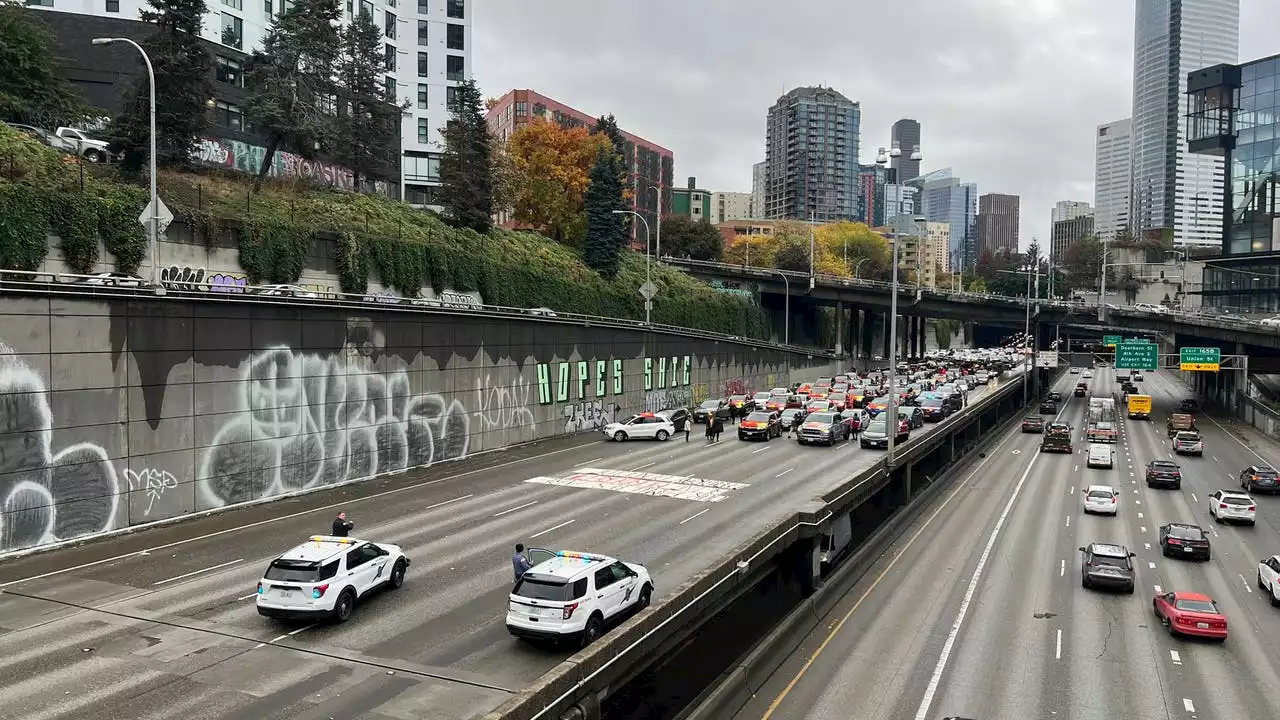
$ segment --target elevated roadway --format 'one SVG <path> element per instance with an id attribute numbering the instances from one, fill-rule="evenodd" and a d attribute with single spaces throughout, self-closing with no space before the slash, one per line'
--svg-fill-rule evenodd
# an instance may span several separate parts
<path id="1" fill-rule="evenodd" d="M 1207 513 L 1207 496 L 1217 488 L 1235 488 L 1238 471 L 1254 463 L 1280 464 L 1280 446 L 1249 429 L 1204 415 L 1199 423 L 1207 446 L 1203 458 L 1172 456 L 1163 420 L 1191 392 L 1170 373 L 1149 373 L 1142 388 L 1155 398 L 1152 421 L 1124 421 L 1113 470 L 1087 469 L 1081 441 L 1074 455 L 1038 455 L 1039 435 L 1013 432 L 947 492 L 936 496 L 888 552 L 884 553 L 735 716 L 737 720 L 935 720 L 942 717 L 1174 720 L 1280 717 L 1280 647 L 1280 609 L 1271 606 L 1256 586 L 1257 562 L 1280 551 L 1280 498 L 1259 497 L 1256 527 L 1215 525 Z M 1169 637 L 1151 612 L 1155 588 L 1203 592 L 1214 598 L 1228 616 L 1231 637 L 1223 644 Z M 1094 542 L 1122 543 L 1136 553 L 1137 584 L 1134 596 L 1082 589 L 1079 546 Z M 1196 523 L 1209 529 L 1214 555 L 1209 563 L 1196 563 L 1160 556 L 1157 527 L 1173 521 Z M 1111 484 L 1121 491 L 1119 517 L 1087 516 L 1081 513 L 1081 489 L 1088 484 Z M 1175 459 L 1183 468 L 1181 491 L 1146 488 L 1143 467 L 1152 459 Z M 1059 414 L 1079 430 L 1083 427 L 1085 404 L 1075 398 Z M 1094 389 L 1114 392 L 1113 371 L 1101 370 Z"/>
<path id="2" fill-rule="evenodd" d="M 696 427 L 691 441 L 611 443 L 590 436 L 547 442 L 448 466 L 231 512 L 0 563 L 0 716 L 27 718 L 282 718 L 474 718 L 486 714 L 563 662 L 570 653 L 539 649 L 510 637 L 503 624 L 514 543 L 604 552 L 648 565 L 657 583 L 655 603 L 759 532 L 884 457 L 882 451 L 860 449 L 855 441 L 829 448 L 799 446 L 793 441 L 739 442 L 730 426 L 721 443 L 707 444 Z M 338 510 L 349 512 L 357 536 L 402 545 L 413 560 L 404 588 L 374 596 L 342 625 L 283 625 L 258 616 L 254 602 L 255 585 L 271 558 L 328 527 Z M 531 483 L 537 477 L 565 478 L 589 468 L 606 475 L 628 472 L 709 479 L 734 484 L 696 499 Z"/>

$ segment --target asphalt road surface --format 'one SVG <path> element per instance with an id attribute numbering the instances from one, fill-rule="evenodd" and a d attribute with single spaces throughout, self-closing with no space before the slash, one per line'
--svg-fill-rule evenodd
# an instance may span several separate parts
<path id="1" fill-rule="evenodd" d="M 1280 464 L 1280 448 L 1251 429 L 1199 415 L 1206 449 L 1204 457 L 1174 457 L 1163 422 L 1179 400 L 1192 394 L 1172 373 L 1148 373 L 1140 388 L 1155 398 L 1152 421 L 1124 420 L 1114 470 L 1086 468 L 1082 434 L 1087 403 L 1073 398 L 1060 415 L 1076 428 L 1075 455 L 1038 454 L 1040 435 L 1014 432 L 992 449 L 984 462 L 937 499 L 845 597 L 830 623 L 809 636 L 737 718 L 774 720 L 937 720 L 949 716 L 987 720 L 1112 720 L 1280 718 L 1280 614 L 1256 587 L 1257 562 L 1280 551 L 1280 497 L 1259 497 L 1256 527 L 1216 525 L 1208 514 L 1206 495 L 1219 488 L 1237 488 L 1237 472 L 1253 463 Z M 1170 637 L 1151 611 L 1156 587 L 1209 594 L 1227 614 L 1230 636 L 1223 644 Z M 1092 542 L 1120 542 L 1136 553 L 1137 587 L 1134 595 L 1086 590 L 1080 584 L 1081 554 L 1077 548 Z M 1211 532 L 1212 560 L 1207 563 L 1160 557 L 1158 526 L 1172 521 L 1197 523 Z M 1122 491 L 1118 517 L 1083 515 L 1081 492 L 1089 484 L 1112 485 Z M 1152 459 L 1173 459 L 1183 467 L 1182 490 L 1147 489 L 1143 468 Z M 1091 382 L 1094 391 L 1109 394 L 1117 390 L 1113 370 L 1102 368 Z M 1065 391 L 1078 377 L 1066 376 L 1057 388 Z"/>
<path id="2" fill-rule="evenodd" d="M 511 637 L 503 625 L 514 544 L 602 552 L 647 565 L 657 584 L 656 600 L 761 530 L 883 457 L 883 451 L 858 449 L 856 441 L 832 447 L 802 447 L 793 441 L 739 442 L 731 425 L 719 443 L 709 446 L 697 425 L 691 441 L 615 443 L 589 439 L 544 446 L 546 452 L 490 456 L 478 470 L 405 476 L 150 530 L 0 564 L 0 718 L 252 719 L 281 718 L 475 718 L 492 709 L 569 655 L 533 647 Z M 256 584 L 270 559 L 314 534 L 326 534 L 336 510 L 345 509 L 356 524 L 355 536 L 402 545 L 413 561 L 404 586 L 361 603 L 345 625 L 286 625 L 258 616 L 254 603 Z M 611 477 L 618 490 L 628 484 L 623 471 L 673 476 L 666 496 L 528 482 L 534 478 L 565 479 L 588 468 Z M 736 484 L 711 488 L 691 486 L 689 477 Z"/>

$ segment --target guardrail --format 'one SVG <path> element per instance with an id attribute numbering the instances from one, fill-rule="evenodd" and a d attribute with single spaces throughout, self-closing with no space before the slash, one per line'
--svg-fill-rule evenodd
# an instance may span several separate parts
<path id="1" fill-rule="evenodd" d="M 415 312 L 482 317 L 660 332 L 689 337 L 759 347 L 812 357 L 836 359 L 839 355 L 816 348 L 714 332 L 693 328 L 634 320 L 556 311 L 545 308 L 524 308 L 431 298 L 404 298 L 396 296 L 313 291 L 299 286 L 274 285 L 229 287 L 225 290 L 195 290 L 196 284 L 179 281 L 164 282 L 159 286 L 139 277 L 4 270 L 0 272 L 0 293 L 26 293 L 100 299 L 166 300 L 211 302 L 256 303 L 282 306 L 370 311 L 376 309 L 397 312 Z"/>

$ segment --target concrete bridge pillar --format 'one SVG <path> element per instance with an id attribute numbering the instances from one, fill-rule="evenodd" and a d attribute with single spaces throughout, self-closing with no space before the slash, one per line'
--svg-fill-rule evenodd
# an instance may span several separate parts
<path id="1" fill-rule="evenodd" d="M 888 313 L 881 313 L 881 320 L 884 328 L 883 333 L 884 342 L 883 343 L 883 351 L 882 356 L 887 359 L 890 354 L 891 343 L 894 339 L 890 337 L 889 327 L 890 328 L 890 321 Z"/>
<path id="2" fill-rule="evenodd" d="M 845 320 L 845 307 L 843 301 L 836 302 L 834 330 L 835 338 L 834 345 L 834 349 L 837 356 L 843 355 L 844 341 L 843 341 L 846 329 Z"/>

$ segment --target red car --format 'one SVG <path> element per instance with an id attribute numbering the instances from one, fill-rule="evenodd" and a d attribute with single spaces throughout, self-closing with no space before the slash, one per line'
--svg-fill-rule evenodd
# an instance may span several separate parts
<path id="1" fill-rule="evenodd" d="M 1153 611 L 1171 635 L 1189 635 L 1223 640 L 1227 639 L 1228 629 L 1227 620 L 1214 601 L 1207 596 L 1199 593 L 1183 592 L 1165 592 L 1155 596 L 1153 600 Z"/>

